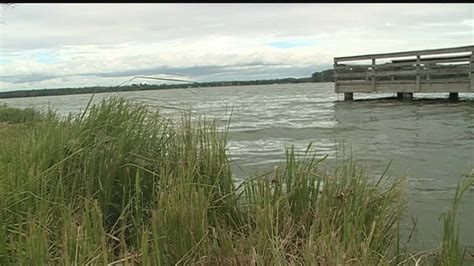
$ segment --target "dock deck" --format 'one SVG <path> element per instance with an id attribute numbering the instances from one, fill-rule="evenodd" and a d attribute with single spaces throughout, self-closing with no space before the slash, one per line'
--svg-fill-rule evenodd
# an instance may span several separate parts
<path id="1" fill-rule="evenodd" d="M 334 71 L 335 93 L 344 93 L 344 100 L 353 100 L 353 93 L 396 93 L 399 99 L 413 99 L 413 93 L 449 93 L 449 99 L 457 99 L 459 92 L 466 93 L 474 93 L 474 46 L 464 46 L 460 47 L 426 50 L 353 56 L 341 57 L 334 58 Z"/>

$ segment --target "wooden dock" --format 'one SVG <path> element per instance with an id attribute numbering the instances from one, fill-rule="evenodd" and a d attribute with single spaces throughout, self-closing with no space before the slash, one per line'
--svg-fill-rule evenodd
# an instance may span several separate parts
<path id="1" fill-rule="evenodd" d="M 344 100 L 353 100 L 353 93 L 397 93 L 398 99 L 413 99 L 413 93 L 449 93 L 449 99 L 458 99 L 458 92 L 467 93 L 474 93 L 474 45 L 460 47 L 402 52 L 353 56 L 341 57 L 334 58 L 334 80 L 336 93 L 344 93 Z"/>

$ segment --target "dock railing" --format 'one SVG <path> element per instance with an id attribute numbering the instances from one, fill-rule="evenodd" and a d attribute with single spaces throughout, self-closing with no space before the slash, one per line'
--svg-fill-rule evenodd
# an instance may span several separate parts
<path id="1" fill-rule="evenodd" d="M 448 92 L 452 93 L 463 92 L 474 92 L 474 45 L 461 47 L 427 50 L 353 56 L 334 58 L 334 69 L 335 91 L 339 93 L 351 93 L 358 92 L 367 93 L 378 92 L 383 93 L 387 92 L 398 93 L 439 92 Z"/>

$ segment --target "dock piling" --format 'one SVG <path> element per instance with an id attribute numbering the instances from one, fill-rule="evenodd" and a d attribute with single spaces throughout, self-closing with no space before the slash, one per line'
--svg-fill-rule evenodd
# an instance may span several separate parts
<path id="1" fill-rule="evenodd" d="M 344 93 L 344 101 L 352 101 L 353 99 L 353 93 Z"/>
<path id="2" fill-rule="evenodd" d="M 403 92 L 401 93 L 397 93 L 397 99 L 402 100 L 412 100 L 413 98 L 413 93 L 407 93 Z"/>
<path id="3" fill-rule="evenodd" d="M 457 92 L 451 92 L 453 93 L 449 93 L 449 100 L 458 100 L 458 96 L 459 97 Z"/>

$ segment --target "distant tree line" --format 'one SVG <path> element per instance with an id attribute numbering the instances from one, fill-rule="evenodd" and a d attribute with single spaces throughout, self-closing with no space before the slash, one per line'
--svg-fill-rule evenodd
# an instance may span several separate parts
<path id="1" fill-rule="evenodd" d="M 312 74 L 311 79 L 312 82 L 334 82 L 334 73 L 333 69 L 330 69 L 319 72 L 316 72 Z"/>
<path id="2" fill-rule="evenodd" d="M 43 96 L 65 95 L 74 94 L 105 93 L 123 91 L 135 91 L 156 90 L 169 89 L 209 87 L 226 86 L 264 85 L 273 84 L 287 84 L 298 83 L 321 82 L 332 82 L 334 81 L 332 69 L 313 73 L 311 77 L 303 78 L 293 78 L 273 79 L 261 80 L 239 81 L 228 81 L 206 82 L 179 84 L 148 84 L 144 83 L 127 85 L 128 86 L 95 86 L 91 87 L 69 88 L 47 89 L 24 90 L 14 91 L 0 92 L 0 98 L 34 97 Z"/>

